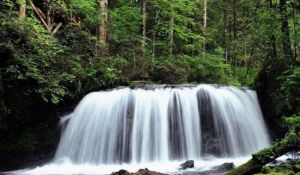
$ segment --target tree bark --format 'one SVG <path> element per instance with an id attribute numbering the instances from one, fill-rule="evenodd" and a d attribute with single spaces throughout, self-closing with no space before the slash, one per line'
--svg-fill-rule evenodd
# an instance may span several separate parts
<path id="1" fill-rule="evenodd" d="M 24 29 L 24 22 L 26 15 L 26 0 L 19 0 L 19 13 L 20 27 L 23 32 Z"/>
<path id="2" fill-rule="evenodd" d="M 298 49 L 298 44 L 296 44 L 300 42 L 298 42 L 299 40 L 299 36 L 297 36 L 298 32 L 298 19 L 297 21 L 296 16 L 297 13 L 296 8 L 297 8 L 294 0 L 294 4 L 292 12 L 293 13 L 292 17 L 293 15 L 293 26 L 294 34 L 293 39 L 294 37 L 294 43 L 297 43 L 295 44 L 294 45 L 294 49 L 293 47 L 294 54 L 294 56 L 293 54 L 295 61 L 298 55 L 297 51 Z"/>
<path id="3" fill-rule="evenodd" d="M 286 63 L 291 64 L 293 59 L 292 58 L 291 42 L 290 39 L 289 25 L 288 20 L 288 14 L 286 0 L 280 0 L 280 7 L 281 21 L 281 25 L 282 39 L 281 37 L 282 42 L 282 46 L 284 57 Z"/>
<path id="4" fill-rule="evenodd" d="M 156 42 L 157 34 L 155 28 L 155 24 L 156 26 L 159 15 L 160 11 L 161 10 L 157 11 L 155 17 L 153 26 L 152 41 L 152 59 L 151 70 L 153 73 L 153 64 L 155 59 L 156 53 Z"/>
<path id="5" fill-rule="evenodd" d="M 235 49 L 236 45 L 235 41 L 236 42 L 237 33 L 236 22 L 236 0 L 232 0 L 233 8 L 233 39 L 232 43 L 233 41 L 232 48 L 233 46 L 232 50 L 232 54 L 233 66 L 233 72 L 235 78 L 236 75 L 236 69 L 237 63 Z"/>
<path id="6" fill-rule="evenodd" d="M 225 61 L 228 61 L 228 49 L 227 34 L 227 17 L 228 13 L 227 15 L 226 1 L 222 2 L 224 3 L 223 8 L 223 22 L 224 38 L 224 56 L 223 56 Z"/>
<path id="7" fill-rule="evenodd" d="M 147 26 L 146 28 L 147 24 L 147 17 L 146 4 L 146 0 L 141 0 L 141 6 L 142 22 L 143 26 L 142 27 L 142 59 L 145 60 L 146 46 L 146 32 Z"/>
<path id="8" fill-rule="evenodd" d="M 269 62 L 274 65 L 277 60 L 277 52 L 276 41 L 276 37 L 274 33 L 274 26 L 272 21 L 269 23 L 270 27 L 270 34 L 271 32 L 270 39 L 270 46 L 268 50 L 269 50 L 268 53 Z M 268 6 L 270 9 L 271 11 L 273 8 L 273 4 L 272 0 L 268 0 Z"/>
<path id="9" fill-rule="evenodd" d="M 98 32 L 100 42 L 106 47 L 107 43 L 108 29 L 107 30 L 108 14 L 108 0 L 101 0 L 100 3 L 101 13 L 101 17 L 98 31 L 99 33 Z"/>
<path id="10" fill-rule="evenodd" d="M 203 11 L 204 9 L 203 20 L 203 28 L 204 40 L 202 48 L 203 46 L 203 54 L 207 53 L 206 52 L 206 37 L 205 39 L 206 35 L 207 21 L 207 0 L 204 0 L 204 7 Z"/>
<path id="11" fill-rule="evenodd" d="M 19 0 L 19 17 L 20 21 L 23 21 L 25 19 L 26 15 L 26 0 Z"/>
<path id="12" fill-rule="evenodd" d="M 174 13 L 172 9 L 170 20 L 169 23 L 169 53 L 170 57 L 173 57 L 173 53 L 174 37 Z"/>
<path id="13" fill-rule="evenodd" d="M 58 24 L 54 22 L 51 15 L 51 11 L 50 6 L 47 10 L 46 15 L 42 12 L 42 10 L 37 7 L 31 0 L 29 0 L 30 4 L 31 4 L 32 8 L 35 12 L 38 17 L 46 28 L 51 35 L 54 35 L 62 25 L 62 22 L 58 23 Z M 50 2 L 50 0 L 45 1 L 49 4 Z"/>
<path id="14" fill-rule="evenodd" d="M 52 30 L 51 23 L 52 23 L 51 20 L 51 13 L 50 4 L 50 0 L 46 0 L 47 6 L 48 7 L 47 10 L 46 14 L 47 26 L 49 26 L 49 30 L 51 31 Z"/>

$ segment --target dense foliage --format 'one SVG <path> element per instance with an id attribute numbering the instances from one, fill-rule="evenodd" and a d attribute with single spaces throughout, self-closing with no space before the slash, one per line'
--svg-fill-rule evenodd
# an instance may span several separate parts
<path id="1" fill-rule="evenodd" d="M 150 83 L 167 83 L 171 84 L 188 83 L 215 83 L 240 86 L 250 86 L 257 89 L 265 115 L 270 123 L 284 115 L 299 113 L 300 107 L 300 59 L 299 55 L 300 41 L 300 2 L 295 0 L 171 0 L 0 0 L 0 7 L 0 154 L 31 154 L 39 152 L 46 152 L 43 147 L 55 148 L 58 132 L 55 130 L 59 115 L 68 110 L 85 94 L 92 91 L 130 84 L 139 81 Z"/>

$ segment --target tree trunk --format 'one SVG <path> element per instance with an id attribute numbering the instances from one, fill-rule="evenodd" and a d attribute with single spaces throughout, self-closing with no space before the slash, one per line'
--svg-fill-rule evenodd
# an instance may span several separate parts
<path id="1" fill-rule="evenodd" d="M 52 23 L 51 20 L 51 11 L 50 6 L 51 8 L 50 4 L 50 0 L 46 0 L 47 5 L 48 9 L 47 7 L 46 17 L 47 21 L 47 26 L 49 26 L 49 30 L 51 31 L 52 30 L 51 23 Z"/>
<path id="2" fill-rule="evenodd" d="M 20 27 L 22 31 L 24 28 L 24 20 L 26 16 L 26 0 L 19 0 L 19 13 Z"/>
<path id="3" fill-rule="evenodd" d="M 20 21 L 23 21 L 25 19 L 26 15 L 26 0 L 19 0 L 19 17 Z"/>
<path id="4" fill-rule="evenodd" d="M 294 49 L 293 47 L 294 54 L 294 56 L 293 54 L 295 61 L 298 55 L 297 53 L 299 40 L 299 36 L 297 35 L 298 33 L 298 19 L 297 21 L 296 17 L 297 12 L 296 9 L 297 8 L 294 1 L 293 11 L 292 9 L 293 16 L 292 14 L 293 18 L 293 26 L 294 34 L 293 39 L 294 37 L 294 43 L 297 43 L 295 44 L 294 45 Z"/>
<path id="5" fill-rule="evenodd" d="M 204 40 L 202 48 L 203 46 L 203 54 L 207 53 L 206 52 L 206 37 L 205 39 L 206 35 L 207 21 L 207 0 L 204 0 L 204 7 L 203 11 L 204 9 L 203 20 L 203 28 Z"/>
<path id="6" fill-rule="evenodd" d="M 248 76 L 252 61 L 254 58 L 253 57 L 254 51 L 254 47 L 251 48 L 250 57 L 247 63 L 247 65 L 246 72 L 244 76 L 244 81 L 246 82 Z"/>
<path id="7" fill-rule="evenodd" d="M 170 57 L 173 57 L 173 53 L 174 37 L 174 13 L 172 9 L 169 25 L 169 53 Z"/>
<path id="8" fill-rule="evenodd" d="M 99 37 L 99 41 L 104 45 L 105 48 L 107 44 L 108 28 L 107 29 L 108 16 L 108 0 L 101 0 L 100 3 L 101 12 L 101 16 L 98 32 Z"/>
<path id="9" fill-rule="evenodd" d="M 141 0 L 141 6 L 142 22 L 143 26 L 142 27 L 142 38 L 143 36 L 142 41 L 142 59 L 145 60 L 146 46 L 146 33 L 147 17 L 146 4 L 146 0 Z"/>
<path id="10" fill-rule="evenodd" d="M 233 72 L 235 78 L 236 75 L 236 68 L 237 64 L 236 55 L 235 49 L 236 45 L 236 38 L 237 34 L 236 21 L 236 0 L 232 0 L 233 8 L 233 39 L 232 43 L 233 41 L 232 48 L 233 46 L 232 50 L 232 54 L 233 66 Z"/>
<path id="11" fill-rule="evenodd" d="M 32 8 L 36 14 L 48 31 L 51 35 L 54 35 L 62 25 L 62 22 L 58 23 L 58 24 L 53 21 L 53 17 L 51 16 L 50 1 L 51 0 L 48 0 L 46 1 L 49 7 L 47 10 L 46 14 L 44 14 L 42 10 L 31 1 L 33 0 L 29 0 L 30 3 Z"/>
<path id="12" fill-rule="evenodd" d="M 160 11 L 157 11 L 155 17 L 153 26 L 152 41 L 152 61 L 151 68 L 151 72 L 153 72 L 153 66 L 156 54 L 156 42 L 157 34 L 155 28 L 155 24 L 156 26 L 159 15 Z"/>
<path id="13" fill-rule="evenodd" d="M 293 59 L 292 58 L 292 54 L 290 38 L 289 30 L 288 15 L 286 0 L 280 0 L 280 7 L 281 21 L 281 25 L 282 39 L 281 37 L 282 42 L 282 46 L 284 57 L 284 62 L 285 62 L 289 65 L 291 64 Z"/>
<path id="14" fill-rule="evenodd" d="M 223 8 L 223 24 L 224 36 L 223 34 L 224 40 L 224 56 L 223 56 L 225 61 L 228 61 L 228 49 L 227 34 L 227 10 L 226 1 L 222 2 L 224 3 Z"/>
<path id="15" fill-rule="evenodd" d="M 276 37 L 274 33 L 274 26 L 272 21 L 271 20 L 269 24 L 270 26 L 270 34 L 271 32 L 270 39 L 270 46 L 268 50 L 269 50 L 268 52 L 268 56 L 269 62 L 274 65 L 277 60 L 277 56 L 276 41 Z M 273 7 L 273 3 L 272 0 L 268 0 L 268 5 L 270 9 L 271 11 Z"/>

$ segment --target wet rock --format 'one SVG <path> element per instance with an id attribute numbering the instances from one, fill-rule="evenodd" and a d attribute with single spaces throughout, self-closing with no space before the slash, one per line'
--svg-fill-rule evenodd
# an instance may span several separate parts
<path id="1" fill-rule="evenodd" d="M 277 158 L 273 161 L 268 163 L 267 166 L 272 167 L 276 167 L 280 166 L 284 164 L 293 164 L 297 161 L 296 160 L 300 159 L 300 154 L 296 152 L 289 152 Z"/>
<path id="2" fill-rule="evenodd" d="M 148 170 L 150 169 L 144 168 L 146 169 L 140 169 L 136 172 L 135 173 L 131 173 L 126 170 L 123 170 L 123 169 L 116 172 L 114 172 L 110 175 L 167 175 L 165 174 L 153 171 Z"/>
<path id="3" fill-rule="evenodd" d="M 138 172 L 132 174 L 135 175 L 166 175 L 158 172 L 148 170 L 150 169 L 144 168 L 146 169 L 139 169 Z"/>
<path id="4" fill-rule="evenodd" d="M 127 171 L 122 169 L 122 170 L 117 171 L 119 172 L 113 172 L 112 175 L 129 175 L 131 174 Z"/>
<path id="5" fill-rule="evenodd" d="M 226 163 L 213 167 L 213 171 L 214 170 L 226 171 L 234 168 L 234 164 L 232 162 L 230 163 Z"/>
<path id="6" fill-rule="evenodd" d="M 194 160 L 189 160 L 181 164 L 180 165 L 180 170 L 183 170 L 189 168 L 194 168 Z"/>
<path id="7" fill-rule="evenodd" d="M 150 171 L 146 168 L 144 169 L 139 169 L 138 172 L 134 173 L 134 175 L 150 175 Z"/>

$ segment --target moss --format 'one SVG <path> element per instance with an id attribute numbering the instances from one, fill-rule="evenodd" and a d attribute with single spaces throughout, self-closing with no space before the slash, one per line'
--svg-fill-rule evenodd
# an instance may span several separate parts
<path id="1" fill-rule="evenodd" d="M 261 164 L 259 162 L 252 160 L 251 160 L 246 163 L 240 166 L 235 169 L 228 172 L 227 175 L 243 175 L 250 174 L 248 175 L 253 174 L 259 172 L 261 168 Z"/>
<path id="2" fill-rule="evenodd" d="M 285 170 L 288 169 L 289 170 L 293 170 L 293 165 L 291 164 L 285 163 L 279 166 L 279 167 Z"/>
<path id="3" fill-rule="evenodd" d="M 257 175 L 294 175 L 294 173 L 292 172 L 271 172 L 267 174 L 258 173 L 260 174 L 254 174 Z"/>
<path id="4" fill-rule="evenodd" d="M 273 168 L 265 166 L 266 167 L 263 167 L 262 173 L 255 174 L 258 175 L 293 175 L 296 173 L 293 170 L 293 166 L 289 164 L 284 164 L 277 167 Z"/>
<path id="5" fill-rule="evenodd" d="M 300 164 L 296 164 L 293 166 L 295 171 L 298 172 L 300 172 Z M 299 162 L 300 160 L 300 159 L 298 160 Z"/>
<path id="6" fill-rule="evenodd" d="M 300 164 L 299 167 L 297 165 L 299 164 L 293 164 L 295 165 L 291 164 L 285 163 L 277 167 L 271 168 L 273 167 L 263 166 L 261 171 L 262 172 L 255 175 L 293 175 L 296 173 L 294 172 L 299 172 L 299 169 L 296 168 L 300 168 Z"/>
<path id="7" fill-rule="evenodd" d="M 263 174 L 264 173 L 268 173 L 272 172 L 272 168 L 268 166 L 263 166 L 262 169 Z"/>

